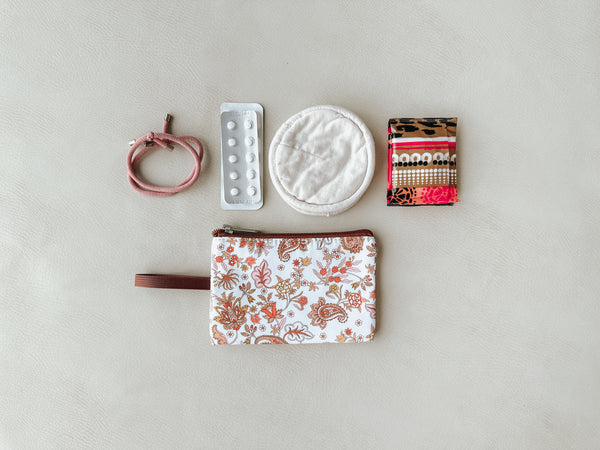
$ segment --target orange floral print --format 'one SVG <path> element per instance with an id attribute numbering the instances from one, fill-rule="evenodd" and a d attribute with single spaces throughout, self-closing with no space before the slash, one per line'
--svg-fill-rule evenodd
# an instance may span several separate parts
<path id="1" fill-rule="evenodd" d="M 215 277 L 215 281 L 217 286 L 229 290 L 233 289 L 239 279 L 238 275 L 231 269 L 224 273 L 218 273 Z"/>
<path id="2" fill-rule="evenodd" d="M 375 328 L 375 269 L 376 245 L 373 237 L 367 235 L 330 238 L 275 239 L 267 238 L 218 237 L 213 241 L 211 309 L 211 340 L 213 344 L 274 344 L 372 341 Z"/>
<path id="3" fill-rule="evenodd" d="M 360 236 L 353 236 L 349 237 L 341 237 L 342 246 L 351 253 L 358 253 L 362 250 L 364 238 Z"/>
<path id="4" fill-rule="evenodd" d="M 214 308 L 219 315 L 214 319 L 223 325 L 226 330 L 239 330 L 240 327 L 245 324 L 246 319 L 245 317 L 248 306 L 241 306 L 238 298 L 234 303 L 228 302 L 222 307 L 218 306 Z"/>
<path id="5" fill-rule="evenodd" d="M 361 306 L 362 302 L 362 298 L 360 294 L 361 293 L 355 292 L 353 293 L 349 293 L 348 296 L 348 301 L 352 307 L 358 308 Z"/>

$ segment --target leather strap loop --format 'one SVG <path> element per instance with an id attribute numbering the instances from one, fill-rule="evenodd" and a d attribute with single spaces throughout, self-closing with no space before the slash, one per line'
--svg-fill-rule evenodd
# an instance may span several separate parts
<path id="1" fill-rule="evenodd" d="M 150 288 L 177 289 L 185 289 L 210 290 L 210 277 L 177 275 L 161 274 L 135 274 L 135 286 Z"/>

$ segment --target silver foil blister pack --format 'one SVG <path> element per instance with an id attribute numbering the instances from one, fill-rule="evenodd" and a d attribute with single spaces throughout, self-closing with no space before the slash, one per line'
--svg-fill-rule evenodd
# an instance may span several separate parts
<path id="1" fill-rule="evenodd" d="M 223 209 L 255 210 L 261 208 L 263 204 L 262 178 L 263 140 L 263 109 L 261 105 L 256 103 L 222 103 L 221 108 L 220 120 L 221 126 L 221 205 Z"/>

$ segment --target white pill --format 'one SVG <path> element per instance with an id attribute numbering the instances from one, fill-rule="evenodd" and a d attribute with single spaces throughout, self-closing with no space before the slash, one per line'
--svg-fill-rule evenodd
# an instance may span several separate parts
<path id="1" fill-rule="evenodd" d="M 237 180 L 239 177 L 239 176 L 238 172 L 234 171 L 233 170 L 230 174 L 230 178 L 233 180 Z"/>
<path id="2" fill-rule="evenodd" d="M 247 193 L 251 196 L 252 196 L 256 195 L 256 188 L 253 186 L 251 186 L 247 188 Z"/>
<path id="3" fill-rule="evenodd" d="M 256 177 L 256 173 L 255 170 L 249 170 L 248 169 L 247 174 L 248 179 L 254 179 Z"/>
<path id="4" fill-rule="evenodd" d="M 238 156 L 236 155 L 230 155 L 228 159 L 230 163 L 236 163 L 238 160 Z"/>
<path id="5" fill-rule="evenodd" d="M 237 143 L 236 139 L 232 138 L 231 137 L 228 141 L 228 145 L 231 146 L 235 146 Z"/>
<path id="6" fill-rule="evenodd" d="M 241 191 L 237 188 L 235 187 L 231 189 L 230 192 L 232 196 L 238 196 L 240 192 Z"/>
<path id="7" fill-rule="evenodd" d="M 229 121 L 227 124 L 227 128 L 230 130 L 232 130 L 236 127 L 236 123 L 233 121 Z"/>
<path id="8" fill-rule="evenodd" d="M 244 124 L 246 129 L 248 129 L 252 128 L 253 124 L 252 120 L 248 119 L 247 118 Z"/>
<path id="9" fill-rule="evenodd" d="M 254 153 L 248 153 L 246 156 L 247 161 L 249 162 L 253 162 L 255 160 L 255 156 Z"/>
<path id="10" fill-rule="evenodd" d="M 248 136 L 247 138 L 246 136 L 245 142 L 247 146 L 252 146 L 254 143 L 254 138 L 250 136 Z"/>

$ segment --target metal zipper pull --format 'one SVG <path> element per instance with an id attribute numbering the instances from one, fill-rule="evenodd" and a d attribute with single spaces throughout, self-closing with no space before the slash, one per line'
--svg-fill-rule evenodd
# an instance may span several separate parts
<path id="1" fill-rule="evenodd" d="M 222 227 L 223 231 L 229 234 L 242 233 L 252 233 L 256 234 L 261 232 L 255 230 L 236 228 L 234 228 L 230 225 L 224 225 Z"/>

